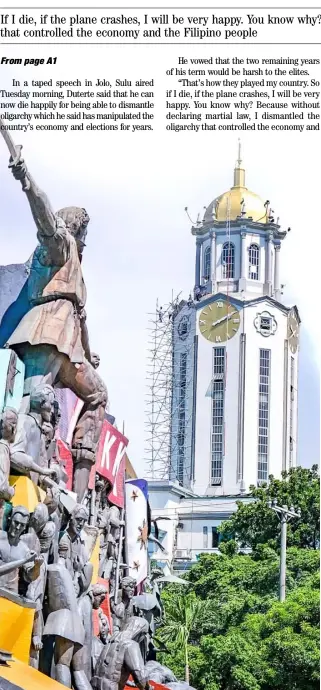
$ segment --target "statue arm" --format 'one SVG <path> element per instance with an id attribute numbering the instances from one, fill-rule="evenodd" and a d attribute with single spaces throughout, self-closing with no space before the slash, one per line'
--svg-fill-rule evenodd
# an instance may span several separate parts
<path id="1" fill-rule="evenodd" d="M 54 474 L 54 470 L 49 468 L 41 467 L 36 463 L 34 461 L 31 456 L 26 453 L 22 451 L 17 451 L 11 454 L 11 464 L 14 469 L 22 474 L 27 475 L 31 471 L 39 474 L 45 476 L 50 476 Z"/>
<path id="2" fill-rule="evenodd" d="M 124 658 L 124 662 L 126 667 L 132 676 L 136 686 L 140 690 L 146 690 L 150 687 L 148 682 L 143 660 L 139 646 L 137 642 L 133 642 L 126 647 Z"/>
<path id="3" fill-rule="evenodd" d="M 30 184 L 29 188 L 26 192 L 30 207 L 38 232 L 42 235 L 50 237 L 54 235 L 56 231 L 56 217 L 49 201 L 45 193 L 39 189 L 28 170 L 26 176 Z"/>
<path id="4" fill-rule="evenodd" d="M 2 499 L 6 501 L 10 501 L 14 494 L 14 488 L 9 485 L 8 478 L 5 472 L 1 466 L 1 463 L 0 465 L 0 499 Z"/>
<path id="5" fill-rule="evenodd" d="M 23 558 L 13 561 L 0 564 L 0 576 L 1 576 L 5 575 L 18 568 L 24 565 L 30 558 L 30 553 L 29 555 Z"/>
<path id="6" fill-rule="evenodd" d="M 36 555 L 34 559 L 34 563 L 27 563 L 22 566 L 23 570 L 23 574 L 25 581 L 30 583 L 37 579 L 40 575 L 41 566 L 44 561 L 43 557 Z"/>
<path id="7" fill-rule="evenodd" d="M 10 467 L 10 454 L 9 448 L 5 443 L 0 442 L 0 499 L 4 499 L 6 501 L 10 501 L 14 494 L 14 490 L 9 484 L 8 478 Z"/>
<path id="8" fill-rule="evenodd" d="M 40 190 L 30 174 L 23 160 L 20 159 L 16 164 L 11 166 L 13 176 L 18 180 L 26 180 L 27 184 L 25 190 L 33 217 L 37 228 L 38 239 L 41 243 L 46 245 L 49 250 L 49 254 L 53 254 L 57 265 L 62 265 L 67 261 L 69 254 L 69 234 L 62 219 L 56 216 L 46 195 L 42 190 Z"/>

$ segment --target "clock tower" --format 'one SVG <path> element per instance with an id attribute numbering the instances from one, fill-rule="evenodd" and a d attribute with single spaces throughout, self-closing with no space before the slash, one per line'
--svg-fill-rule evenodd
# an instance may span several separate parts
<path id="1" fill-rule="evenodd" d="M 280 478 L 281 472 L 296 465 L 297 443 L 297 399 L 299 316 L 297 308 L 283 304 L 280 280 L 280 260 L 281 246 L 286 234 L 275 219 L 269 201 L 265 201 L 247 188 L 239 149 L 232 188 L 209 203 L 203 218 L 192 229 L 196 244 L 194 296 L 180 303 L 173 316 L 173 368 L 170 479 L 200 496 L 233 495 L 248 492 L 249 486 L 266 482 L 270 474 Z"/>

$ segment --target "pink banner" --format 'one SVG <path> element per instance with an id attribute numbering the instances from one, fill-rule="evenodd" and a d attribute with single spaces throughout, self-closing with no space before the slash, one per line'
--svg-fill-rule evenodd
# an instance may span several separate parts
<path id="1" fill-rule="evenodd" d="M 90 475 L 89 488 L 93 488 L 95 475 L 96 472 L 111 482 L 113 488 L 108 498 L 112 503 L 120 507 L 124 507 L 124 482 L 126 458 L 126 450 L 129 440 L 105 419 L 104 421 L 96 454 L 96 464 Z"/>

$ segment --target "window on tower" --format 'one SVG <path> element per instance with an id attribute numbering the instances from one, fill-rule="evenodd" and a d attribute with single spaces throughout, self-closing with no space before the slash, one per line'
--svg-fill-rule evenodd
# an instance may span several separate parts
<path id="1" fill-rule="evenodd" d="M 204 281 L 208 281 L 210 279 L 211 269 L 211 249 L 212 248 L 208 247 L 205 249 L 204 256 Z"/>
<path id="2" fill-rule="evenodd" d="M 224 404 L 225 384 L 224 380 L 225 368 L 225 347 L 215 347 L 213 350 L 213 378 L 212 401 L 212 422 L 211 445 L 211 485 L 220 485 L 222 481 L 224 448 Z"/>
<path id="3" fill-rule="evenodd" d="M 208 528 L 207 526 L 203 526 L 203 548 L 206 549 L 208 548 Z"/>
<path id="4" fill-rule="evenodd" d="M 249 279 L 255 280 L 259 280 L 259 247 L 256 243 L 252 243 L 249 248 L 249 270 L 248 275 Z"/>
<path id="5" fill-rule="evenodd" d="M 223 279 L 230 279 L 234 278 L 235 270 L 235 248 L 233 243 L 228 242 L 223 245 L 222 252 Z"/>
<path id="6" fill-rule="evenodd" d="M 216 526 L 212 526 L 212 548 L 218 548 L 219 542 L 219 535 L 218 530 Z"/>
<path id="7" fill-rule="evenodd" d="M 272 326 L 272 317 L 265 315 L 261 315 L 260 320 L 260 330 L 264 332 L 269 334 L 271 332 Z"/>
<path id="8" fill-rule="evenodd" d="M 187 362 L 187 353 L 180 353 L 179 380 L 179 388 L 178 411 L 178 423 L 177 446 L 178 457 L 177 470 L 177 478 L 179 483 L 183 484 L 184 476 L 185 441 L 185 412 L 186 390 Z"/>
<path id="9" fill-rule="evenodd" d="M 290 365 L 290 399 L 289 422 L 290 445 L 289 462 L 290 467 L 293 467 L 293 450 L 294 452 L 293 444 L 294 438 L 293 440 L 294 428 L 293 422 L 294 412 L 294 357 L 291 356 Z"/>
<path id="10" fill-rule="evenodd" d="M 259 418 L 258 439 L 258 483 L 266 482 L 268 478 L 268 455 L 269 433 L 269 413 L 270 391 L 270 379 L 271 357 L 271 351 L 266 349 L 260 349 L 259 380 L 259 407 L 258 414 Z"/>

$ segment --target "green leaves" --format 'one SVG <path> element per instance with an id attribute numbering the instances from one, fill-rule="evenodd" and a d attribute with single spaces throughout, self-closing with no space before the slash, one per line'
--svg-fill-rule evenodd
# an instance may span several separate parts
<path id="1" fill-rule="evenodd" d="M 320 536 L 320 481 L 316 465 L 309 469 L 299 467 L 283 473 L 283 480 L 277 480 L 272 477 L 269 478 L 269 484 L 263 487 L 252 487 L 252 496 L 255 500 L 250 504 L 239 503 L 237 512 L 227 521 L 220 526 L 221 537 L 228 542 L 232 533 L 241 547 L 248 546 L 255 550 L 259 544 L 267 544 L 278 549 L 280 528 L 277 516 L 268 506 L 268 498 L 276 498 L 279 504 L 293 505 L 301 510 L 301 518 L 292 520 L 288 523 L 287 546 L 297 546 L 303 548 L 319 548 Z"/>
<path id="2" fill-rule="evenodd" d="M 271 479 L 268 489 L 264 487 L 253 489 L 253 503 L 240 505 L 236 514 L 222 526 L 223 537 L 230 540 L 222 543 L 221 554 L 203 554 L 187 574 L 190 589 L 184 588 L 184 595 L 178 587 L 168 587 L 162 594 L 166 618 L 159 635 L 167 644 L 169 652 L 159 660 L 171 667 L 178 677 L 184 678 L 187 662 L 191 685 L 199 690 L 319 690 L 319 553 L 316 549 L 319 541 L 319 478 L 315 467 L 310 470 L 299 468 L 292 471 L 281 480 Z M 289 524 L 287 558 L 286 602 L 278 602 L 279 561 L 279 521 L 267 504 L 269 496 L 277 499 L 278 503 L 301 507 L 302 519 Z M 241 543 L 251 545 L 251 554 L 243 555 L 238 547 Z"/>

